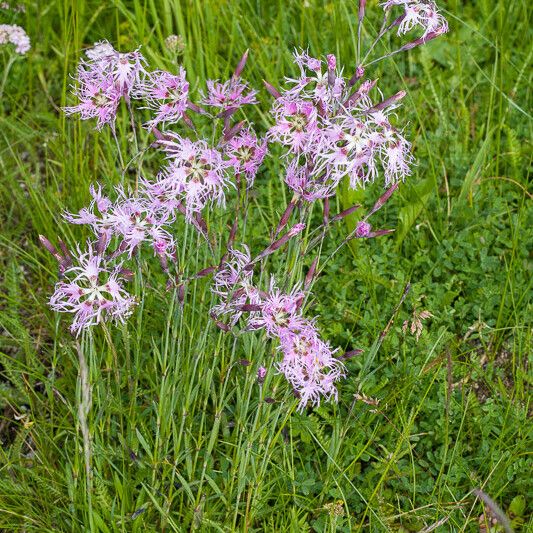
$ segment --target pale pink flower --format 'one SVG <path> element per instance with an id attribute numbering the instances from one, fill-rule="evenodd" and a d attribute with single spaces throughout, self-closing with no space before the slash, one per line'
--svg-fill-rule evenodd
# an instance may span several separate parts
<path id="1" fill-rule="evenodd" d="M 221 206 L 225 205 L 225 190 L 231 183 L 227 174 L 227 169 L 231 164 L 224 160 L 221 153 L 217 150 L 209 147 L 206 141 L 202 140 L 194 142 L 173 133 L 168 133 L 169 139 L 162 141 L 163 148 L 171 159 L 170 163 L 162 173 L 166 189 L 173 191 L 177 198 L 183 199 L 185 203 L 187 220 L 191 221 L 194 213 L 200 212 L 207 203 L 216 203 Z"/>
<path id="2" fill-rule="evenodd" d="M 24 29 L 17 25 L 0 24 L 0 45 L 2 45 L 10 43 L 14 45 L 16 53 L 23 55 L 29 51 L 31 47 L 30 40 Z"/>
<path id="3" fill-rule="evenodd" d="M 160 123 L 172 124 L 176 123 L 180 120 L 187 109 L 188 105 L 189 84 L 186 80 L 186 73 L 184 68 L 180 66 L 179 75 L 174 75 L 165 71 L 158 71 L 152 72 L 140 83 L 136 92 L 136 97 L 145 99 L 148 108 L 156 112 L 155 117 L 146 124 L 150 129 Z"/>
<path id="4" fill-rule="evenodd" d="M 88 243 L 88 251 L 82 253 L 78 247 L 77 264 L 67 269 L 64 273 L 65 281 L 61 281 L 56 284 L 54 293 L 50 299 L 49 304 L 54 311 L 72 313 L 74 317 L 70 328 L 72 332 L 78 334 L 84 329 L 104 321 L 111 320 L 123 322 L 132 312 L 136 300 L 123 288 L 122 265 L 106 265 L 102 256 L 94 252 L 92 243 Z"/>
<path id="5" fill-rule="evenodd" d="M 424 31 L 422 38 L 433 32 L 444 33 L 448 31 L 448 24 L 445 18 L 441 15 L 435 2 L 431 0 L 388 0 L 380 5 L 385 9 L 389 9 L 396 5 L 404 7 L 404 14 L 398 26 L 398 35 L 406 34 L 417 26 L 421 27 Z"/>
<path id="6" fill-rule="evenodd" d="M 268 136 L 272 141 L 276 141 L 287 147 L 294 153 L 304 153 L 308 151 L 312 148 L 312 144 L 320 134 L 318 124 L 317 111 L 313 103 L 305 100 L 288 100 L 281 98 L 274 102 L 271 112 L 276 122 L 274 126 L 269 129 Z"/>
<path id="7" fill-rule="evenodd" d="M 237 174 L 244 174 L 248 187 L 253 186 L 254 180 L 258 170 L 262 163 L 267 152 L 267 143 L 265 139 L 258 139 L 256 135 L 252 129 L 246 128 L 241 131 L 230 139 L 225 148 L 225 152 L 229 162 L 233 167 Z"/>
<path id="8" fill-rule="evenodd" d="M 257 104 L 256 96 L 257 92 L 249 87 L 248 83 L 237 77 L 232 77 L 231 79 L 221 84 L 218 80 L 207 80 L 207 93 L 202 99 L 202 103 L 207 106 L 218 108 L 222 111 L 235 110 L 247 104 Z"/>

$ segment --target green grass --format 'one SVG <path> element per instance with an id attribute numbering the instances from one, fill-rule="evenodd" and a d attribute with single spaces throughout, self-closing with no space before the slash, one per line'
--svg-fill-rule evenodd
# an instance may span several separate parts
<path id="1" fill-rule="evenodd" d="M 0 121 L 0 327 L 0 529 L 4 531 L 420 531 L 438 523 L 436 531 L 479 531 L 479 516 L 490 517 L 490 511 L 471 491 L 479 487 L 505 511 L 517 532 L 533 529 L 531 493 L 531 275 L 532 211 L 528 180 L 531 167 L 531 36 L 529 3 L 525 0 L 451 0 L 445 5 L 451 33 L 425 47 L 380 63 L 374 72 L 384 90 L 409 92 L 399 116 L 406 118 L 418 163 L 414 175 L 374 220 L 376 225 L 398 228 L 394 236 L 367 241 L 337 253 L 317 281 L 307 314 L 320 316 L 320 329 L 332 344 L 347 350 L 362 347 L 364 354 L 348 362 L 349 377 L 341 384 L 338 405 L 327 404 L 300 415 L 283 378 L 270 372 L 263 388 L 256 384 L 255 373 L 259 364 L 273 365 L 274 347 L 259 335 L 233 338 L 219 331 L 205 313 L 211 298 L 205 279 L 191 285 L 182 309 L 149 258 L 134 291 L 146 296 L 126 327 L 99 329 L 76 340 L 67 332 L 67 320 L 52 313 L 46 303 L 57 275 L 55 262 L 38 246 L 37 234 L 64 238 L 70 245 L 86 237 L 81 228 L 66 225 L 59 213 L 78 209 L 88 202 L 88 185 L 96 179 L 108 187 L 118 182 L 112 138 L 60 113 L 58 108 L 71 100 L 68 85 L 82 49 L 105 37 L 124 50 L 141 46 L 152 67 L 171 68 L 175 59 L 163 43 L 168 34 L 180 34 L 187 45 L 181 60 L 195 89 L 208 77 L 227 77 L 245 48 L 251 50 L 245 76 L 256 86 L 292 73 L 291 48 L 302 45 L 318 56 L 333 51 L 349 72 L 355 67 L 356 2 L 217 0 L 52 1 L 27 3 L 27 13 L 16 18 L 32 38 L 32 53 L 12 65 L 3 88 Z M 260 250 L 286 204 L 277 157 L 271 157 L 260 177 L 244 239 Z M 195 233 L 180 227 L 180 261 L 193 271 L 209 265 L 209 256 Z M 419 341 L 401 331 L 414 309 L 432 312 Z M 331 252 L 354 223 L 350 221 L 333 235 L 325 250 Z M 86 473 L 83 432 L 86 424 L 90 439 L 91 471 Z M 253 118 L 260 129 L 268 127 L 267 105 L 262 105 Z M 378 185 L 359 195 L 368 208 L 379 193 Z M 376 341 L 393 316 L 395 320 L 382 343 Z M 347 192 L 337 201 L 347 206 L 355 200 Z M 394 314 L 408 281 L 412 289 Z M 222 231 L 225 220 L 213 219 L 210 224 Z M 1 51 L 0 64 L 7 65 L 9 54 Z M 128 128 L 125 113 L 118 129 Z M 283 269 L 281 256 L 271 263 Z M 158 168 L 154 157 L 146 168 Z"/>

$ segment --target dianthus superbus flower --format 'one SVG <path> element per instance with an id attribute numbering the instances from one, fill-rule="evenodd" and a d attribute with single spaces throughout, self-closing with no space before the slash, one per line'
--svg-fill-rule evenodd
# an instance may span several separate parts
<path id="1" fill-rule="evenodd" d="M 232 77 L 231 79 L 223 83 L 216 80 L 207 80 L 207 93 L 202 99 L 202 103 L 207 106 L 217 108 L 221 111 L 225 111 L 236 110 L 244 105 L 257 103 L 256 95 L 257 91 L 250 89 L 248 83 L 237 77 Z"/>
<path id="2" fill-rule="evenodd" d="M 192 220 L 193 214 L 201 211 L 207 203 L 225 204 L 225 196 L 224 191 L 230 183 L 226 169 L 230 166 L 229 162 L 224 160 L 221 153 L 217 150 L 209 147 L 206 141 L 200 140 L 195 142 L 175 134 L 169 134 L 169 139 L 161 142 L 171 161 L 162 174 L 162 178 L 159 182 L 160 186 L 164 186 L 168 192 L 173 192 L 177 197 L 185 201 L 187 220 Z"/>
<path id="3" fill-rule="evenodd" d="M 418 25 L 424 30 L 423 37 L 433 32 L 444 33 L 448 31 L 448 25 L 446 19 L 441 15 L 435 2 L 431 0 L 388 0 L 381 4 L 384 9 L 389 9 L 396 5 L 404 7 L 404 14 L 398 24 L 398 35 L 406 34 Z"/>
<path id="4" fill-rule="evenodd" d="M 50 299 L 49 304 L 53 310 L 73 314 L 73 321 L 70 328 L 72 332 L 78 334 L 84 329 L 99 323 L 111 320 L 123 322 L 132 312 L 136 300 L 123 287 L 122 268 L 120 264 L 112 265 L 106 265 L 104 258 L 95 252 L 92 244 L 88 242 L 88 248 L 87 252 L 81 252 L 79 248 L 75 264 L 64 272 L 64 280 L 56 284 L 54 293 Z"/>
<path id="5" fill-rule="evenodd" d="M 151 72 L 139 85 L 136 96 L 142 98 L 146 101 L 148 108 L 156 112 L 154 118 L 147 123 L 147 126 L 151 128 L 161 123 L 171 124 L 176 123 L 182 118 L 183 114 L 187 109 L 188 104 L 189 84 L 186 80 L 185 68 L 181 67 L 177 76 L 165 71 L 159 71 Z"/>
<path id="6" fill-rule="evenodd" d="M 266 140 L 257 138 L 256 134 L 249 127 L 241 131 L 230 139 L 225 148 L 225 152 L 229 159 L 228 160 L 237 174 L 244 174 L 248 187 L 252 187 L 256 175 L 259 168 L 262 163 L 267 152 L 267 145 Z"/>

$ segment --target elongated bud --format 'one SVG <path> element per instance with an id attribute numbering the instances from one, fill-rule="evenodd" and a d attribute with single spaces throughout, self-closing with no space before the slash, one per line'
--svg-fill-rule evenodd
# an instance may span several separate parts
<path id="1" fill-rule="evenodd" d="M 240 121 L 231 128 L 226 131 L 223 138 L 226 143 L 230 140 L 241 131 L 245 124 L 245 121 Z"/>
<path id="2" fill-rule="evenodd" d="M 182 283 L 178 285 L 177 290 L 177 294 L 178 302 L 182 305 L 183 305 L 185 298 L 185 284 Z"/>
<path id="3" fill-rule="evenodd" d="M 268 82 L 265 80 L 263 80 L 264 85 L 267 90 L 273 97 L 277 99 L 281 97 L 281 93 L 273 86 Z"/>
<path id="4" fill-rule="evenodd" d="M 39 239 L 43 247 L 51 253 L 54 257 L 54 258 L 60 262 L 62 261 L 63 257 L 52 244 L 47 238 L 42 235 L 39 235 Z"/>
<path id="5" fill-rule="evenodd" d="M 202 108 L 190 101 L 188 101 L 187 104 L 188 109 L 199 114 L 205 115 L 206 113 L 206 111 Z"/>
<path id="6" fill-rule="evenodd" d="M 230 326 L 224 323 L 219 320 L 218 319 L 215 313 L 210 313 L 210 315 L 213 321 L 214 321 L 218 328 L 226 332 L 230 331 Z"/>
<path id="7" fill-rule="evenodd" d="M 133 279 L 134 275 L 133 271 L 129 269 L 125 268 L 121 268 L 120 273 L 123 277 L 125 280 L 130 281 Z"/>
<path id="8" fill-rule="evenodd" d="M 335 75 L 336 63 L 336 59 L 335 55 L 331 54 L 327 55 L 328 77 L 328 86 L 333 87 L 335 83 L 336 76 Z"/>
<path id="9" fill-rule="evenodd" d="M 424 44 L 438 37 L 446 32 L 445 28 L 440 28 L 436 30 L 428 33 L 425 37 L 421 37 L 403 46 L 398 50 L 402 51 L 406 51 L 412 49 L 416 47 Z"/>
<path id="10" fill-rule="evenodd" d="M 183 113 L 182 117 L 185 124 L 194 131 L 196 131 L 196 129 L 192 121 L 188 115 L 187 113 Z"/>
<path id="11" fill-rule="evenodd" d="M 158 256 L 162 270 L 166 273 L 170 272 L 169 271 L 168 266 L 168 260 L 166 255 L 162 254 L 158 254 Z"/>
<path id="12" fill-rule="evenodd" d="M 364 350 L 358 349 L 353 349 L 355 350 L 348 351 L 338 358 L 338 359 L 342 361 L 345 360 L 352 358 L 361 354 L 365 351 Z"/>
<path id="13" fill-rule="evenodd" d="M 304 289 L 307 290 L 311 284 L 314 278 L 318 261 L 318 257 L 316 257 L 313 261 L 310 268 L 306 275 L 304 283 Z"/>
<path id="14" fill-rule="evenodd" d="M 359 3 L 358 15 L 360 23 L 362 21 L 365 15 L 365 8 L 367 0 L 360 0 Z"/>
<path id="15" fill-rule="evenodd" d="M 254 312 L 261 311 L 262 307 L 260 304 L 243 304 L 243 305 L 236 307 L 240 310 L 244 312 Z"/>
<path id="16" fill-rule="evenodd" d="M 395 230 L 393 229 L 388 229 L 386 230 L 379 230 L 372 232 L 370 232 L 367 236 L 367 238 L 373 238 L 382 236 L 394 233 Z"/>
<path id="17" fill-rule="evenodd" d="M 370 113 L 384 109 L 401 100 L 405 97 L 407 93 L 403 90 L 370 108 L 365 111 L 366 114 Z"/>
<path id="18" fill-rule="evenodd" d="M 275 232 L 275 236 L 277 236 L 286 225 L 287 224 L 294 209 L 296 203 L 293 198 L 289 204 L 281 217 Z"/>
<path id="19" fill-rule="evenodd" d="M 335 222 L 344 218 L 355 212 L 355 211 L 361 207 L 361 206 L 357 204 L 353 206 L 345 210 L 344 210 L 336 215 L 331 219 L 331 222 Z"/>
<path id="20" fill-rule="evenodd" d="M 246 64 L 249 52 L 248 48 L 244 53 L 239 62 L 234 72 L 233 77 L 235 78 L 239 78 L 244 69 L 245 65 Z"/>
<path id="21" fill-rule="evenodd" d="M 96 251 L 97 255 L 101 255 L 104 253 L 107 246 L 107 238 L 105 234 L 104 233 L 100 233 L 98 237 L 97 243 L 96 246 Z"/>
<path id="22" fill-rule="evenodd" d="M 365 72 L 365 69 L 360 64 L 358 67 L 357 65 L 355 72 L 348 82 L 348 84 L 350 87 L 355 85 L 357 81 L 363 77 Z"/>
<path id="23" fill-rule="evenodd" d="M 194 275 L 193 278 L 202 278 L 207 276 L 211 274 L 216 271 L 218 267 L 216 266 L 211 266 L 201 270 Z"/>
<path id="24" fill-rule="evenodd" d="M 345 103 L 344 105 L 348 107 L 355 103 L 363 96 L 369 93 L 371 89 L 375 86 L 378 80 L 368 80 L 362 83 L 358 90 L 352 93 Z"/>
<path id="25" fill-rule="evenodd" d="M 388 189 L 377 201 L 371 210 L 366 217 L 367 218 L 369 217 L 383 207 L 384 204 L 389 200 L 392 195 L 397 189 L 400 183 L 396 183 Z"/>
<path id="26" fill-rule="evenodd" d="M 273 242 L 264 250 L 250 263 L 243 268 L 247 271 L 253 269 L 253 264 L 276 251 L 289 241 L 293 237 L 300 233 L 305 229 L 306 225 L 302 223 L 298 223 L 291 228 L 288 232 L 279 239 Z"/>
<path id="27" fill-rule="evenodd" d="M 232 226 L 230 230 L 230 232 L 227 244 L 227 249 L 231 248 L 235 240 L 236 235 L 238 228 L 238 218 L 236 217 Z"/>
<path id="28" fill-rule="evenodd" d="M 327 198 L 324 198 L 323 207 L 323 224 L 326 225 L 329 223 L 330 208 L 330 204 L 329 197 L 325 197 Z"/>
<path id="29" fill-rule="evenodd" d="M 251 362 L 249 360 L 245 359 L 241 359 L 239 362 L 241 366 L 245 366 L 246 367 L 251 365 Z"/>
<path id="30" fill-rule="evenodd" d="M 235 107 L 230 107 L 226 109 L 218 114 L 217 113 L 217 118 L 222 118 L 226 120 L 230 118 L 238 109 L 238 107 L 234 106 Z"/>

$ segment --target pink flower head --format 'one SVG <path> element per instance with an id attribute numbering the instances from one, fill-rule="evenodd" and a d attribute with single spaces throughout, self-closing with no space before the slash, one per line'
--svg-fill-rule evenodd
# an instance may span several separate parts
<path id="1" fill-rule="evenodd" d="M 173 124 L 179 121 L 187 109 L 188 104 L 189 84 L 186 80 L 186 73 L 184 68 L 180 66 L 179 75 L 173 75 L 165 71 L 156 71 L 149 74 L 144 81 L 139 84 L 139 88 L 136 93 L 136 97 L 140 97 L 146 100 L 148 108 L 156 112 L 155 117 L 146 124 L 150 129 L 160 123 Z"/>
<path id="2" fill-rule="evenodd" d="M 323 61 L 319 59 L 311 57 L 305 52 L 294 52 L 294 60 L 300 69 L 300 77 L 295 79 L 287 78 L 287 82 L 294 86 L 287 90 L 285 96 L 287 98 L 300 98 L 311 101 L 318 106 L 324 111 L 331 111 L 337 106 L 343 95 L 346 84 L 340 72 L 336 70 L 337 63 L 336 58 L 333 54 L 329 54 L 326 59 L 325 66 Z"/>
<path id="3" fill-rule="evenodd" d="M 218 150 L 209 147 L 205 141 L 201 140 L 194 142 L 173 133 L 169 134 L 172 139 L 163 141 L 163 146 L 171 161 L 169 165 L 163 173 L 166 186 L 171 188 L 177 196 L 185 200 L 187 220 L 191 221 L 194 213 L 200 212 L 208 202 L 222 205 L 226 204 L 224 190 L 230 183 L 226 170 L 230 163 L 223 160 L 222 155 Z"/>
<path id="4" fill-rule="evenodd" d="M 117 236 L 122 240 L 118 250 L 131 256 L 143 242 L 149 243 L 158 257 L 170 257 L 175 248 L 174 240 L 166 228 L 171 220 L 171 212 L 156 208 L 147 196 L 128 197 L 121 187 L 117 187 L 118 199 L 113 203 L 106 197 L 102 195 L 100 186 L 96 188 L 91 186 L 92 201 L 88 208 L 84 208 L 77 214 L 65 213 L 65 220 L 75 224 L 89 224 L 97 237 L 107 246 L 113 235 Z"/>
<path id="5" fill-rule="evenodd" d="M 418 25 L 424 30 L 422 38 L 433 32 L 440 33 L 444 33 L 448 31 L 448 24 L 446 20 L 440 13 L 436 4 L 433 0 L 388 0 L 381 4 L 384 9 L 389 9 L 396 5 L 404 7 L 404 14 L 399 23 L 398 30 L 398 35 L 406 34 Z"/>
<path id="6" fill-rule="evenodd" d="M 10 43 L 15 46 L 15 52 L 21 55 L 27 54 L 31 47 L 30 40 L 24 29 L 17 25 L 0 24 L 0 45 L 4 45 Z"/>
<path id="7" fill-rule="evenodd" d="M 95 73 L 81 65 L 78 68 L 78 87 L 73 91 L 80 101 L 78 105 L 65 107 L 62 110 L 68 115 L 79 113 L 81 119 L 86 120 L 96 118 L 98 123 L 96 127 L 99 131 L 105 125 L 109 123 L 113 128 L 121 95 L 111 74 Z"/>
<path id="8" fill-rule="evenodd" d="M 251 261 L 251 256 L 248 248 L 243 244 L 243 251 L 232 249 L 228 250 L 228 256 L 216 273 L 213 278 L 213 285 L 211 290 L 222 302 L 214 306 L 211 310 L 216 316 L 226 315 L 230 315 L 229 322 L 233 326 L 237 323 L 243 313 L 243 306 L 250 304 L 259 304 L 260 300 L 259 293 L 252 283 L 253 271 L 244 269 Z"/>
<path id="9" fill-rule="evenodd" d="M 237 77 L 232 77 L 231 79 L 221 84 L 218 80 L 207 80 L 207 95 L 203 97 L 202 102 L 205 105 L 217 108 L 223 111 L 232 110 L 236 110 L 244 105 L 257 103 L 256 95 L 257 91 L 250 89 L 248 83 Z"/>
<path id="10" fill-rule="evenodd" d="M 269 129 L 268 136 L 271 140 L 276 141 L 288 147 L 293 153 L 304 153 L 310 150 L 313 142 L 319 135 L 319 131 L 317 119 L 317 111 L 312 102 L 301 100 L 289 100 L 281 98 L 274 102 L 271 113 L 274 117 L 276 122 L 274 126 Z"/>
<path id="11" fill-rule="evenodd" d="M 242 130 L 239 134 L 231 138 L 226 147 L 226 154 L 229 158 L 229 162 L 233 167 L 237 174 L 243 173 L 247 181 L 248 188 L 252 186 L 257 172 L 263 161 L 267 151 L 267 143 L 265 139 L 258 139 L 253 130 L 247 128 Z"/>
<path id="12" fill-rule="evenodd" d="M 372 229 L 372 225 L 365 221 L 359 221 L 356 227 L 355 233 L 358 238 L 363 238 L 368 237 Z"/>
<path id="13" fill-rule="evenodd" d="M 65 271 L 64 275 L 67 281 L 61 281 L 56 284 L 54 293 L 51 297 L 49 303 L 54 311 L 73 313 L 74 317 L 70 330 L 74 333 L 79 334 L 81 330 L 107 320 L 124 321 L 130 315 L 136 300 L 126 292 L 122 285 L 121 265 L 109 266 L 105 264 L 102 256 L 95 253 L 92 244 L 88 242 L 88 252 L 82 253 L 78 247 L 77 266 L 72 266 Z"/>
<path id="14" fill-rule="evenodd" d="M 305 201 L 311 202 L 328 197 L 332 195 L 338 183 L 330 180 L 326 174 L 315 176 L 308 166 L 304 166 L 299 164 L 296 158 L 287 165 L 287 171 L 285 181 L 289 188 L 302 197 Z"/>
<path id="15" fill-rule="evenodd" d="M 313 405 L 319 405 L 322 397 L 337 400 L 337 391 L 334 383 L 344 376 L 344 368 L 341 362 L 333 356 L 334 352 L 327 343 L 320 339 L 313 322 L 303 319 L 299 328 L 281 328 L 279 332 L 280 349 L 283 354 L 283 360 L 275 365 L 293 387 L 300 399 L 298 410 L 302 411 L 309 402 Z"/>
<path id="16" fill-rule="evenodd" d="M 304 293 L 296 288 L 289 294 L 284 293 L 277 288 L 272 278 L 268 294 L 263 299 L 261 305 L 261 311 L 251 315 L 249 322 L 250 329 L 264 328 L 270 337 L 278 337 L 280 329 L 287 328 L 292 329 L 300 327 L 302 320 L 300 309 L 304 297 Z"/>

